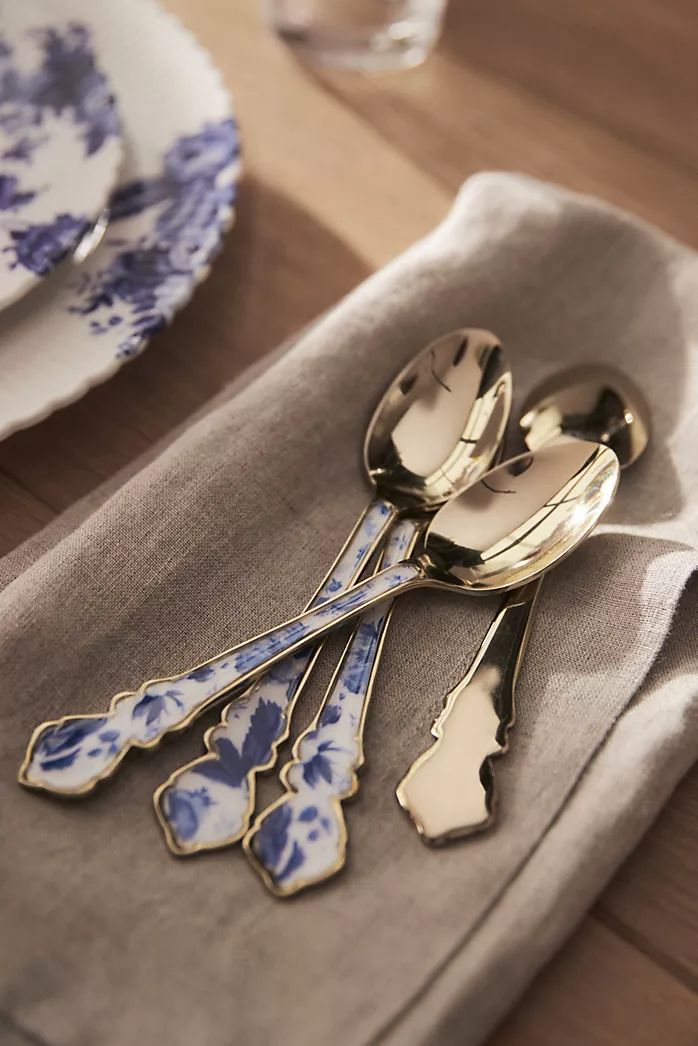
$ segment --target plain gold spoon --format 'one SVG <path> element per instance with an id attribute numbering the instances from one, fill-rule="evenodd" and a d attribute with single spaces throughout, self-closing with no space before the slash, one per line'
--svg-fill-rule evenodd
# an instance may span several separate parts
<path id="1" fill-rule="evenodd" d="M 473 834 L 492 825 L 497 802 L 491 758 L 506 751 L 508 732 L 514 721 L 514 691 L 527 643 L 533 611 L 542 582 L 541 578 L 512 593 L 503 604 L 464 678 L 446 695 L 443 710 L 431 728 L 436 741 L 414 762 L 398 786 L 396 796 L 426 843 L 439 843 Z M 560 374 L 532 392 L 518 426 L 528 447 L 535 450 L 564 436 L 596 441 L 614 449 L 622 469 L 632 465 L 643 452 L 649 440 L 649 412 L 642 396 L 626 377 L 599 364 Z"/>

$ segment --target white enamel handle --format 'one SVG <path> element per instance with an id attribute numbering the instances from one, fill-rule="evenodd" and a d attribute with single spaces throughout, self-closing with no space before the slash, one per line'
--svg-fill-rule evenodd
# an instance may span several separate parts
<path id="1" fill-rule="evenodd" d="M 220 723 L 208 730 L 204 738 L 207 753 L 174 771 L 153 795 L 155 810 L 169 848 L 178 855 L 184 856 L 233 844 L 247 831 L 254 810 L 256 775 L 274 765 L 278 748 L 288 735 L 294 706 L 312 669 L 321 645 L 319 641 L 285 658 L 235 697 L 222 711 Z M 309 610 L 353 584 L 396 513 L 392 507 L 379 499 L 370 506 L 327 578 L 309 604 Z"/>
<path id="2" fill-rule="evenodd" d="M 136 691 L 116 694 L 106 712 L 82 716 L 66 716 L 38 727 L 32 738 L 18 778 L 22 784 L 57 794 L 78 795 L 91 791 L 99 781 L 112 774 L 131 747 L 154 748 L 168 732 L 180 730 L 234 687 L 244 684 L 261 675 L 278 662 L 385 598 L 424 582 L 424 573 L 421 567 L 410 561 L 388 569 L 317 607 L 180 675 L 146 682 Z"/>
<path id="3" fill-rule="evenodd" d="M 244 840 L 244 850 L 271 890 L 277 895 L 288 896 L 335 875 L 344 865 L 348 837 L 341 804 L 358 790 L 357 772 L 363 762 L 363 733 L 367 710 L 393 603 L 386 601 L 362 615 L 327 691 L 315 721 L 300 737 L 294 746 L 294 759 L 284 767 L 281 776 L 286 794 L 259 815 Z M 415 521 L 403 520 L 393 525 L 386 542 L 383 565 L 391 566 L 410 554 L 421 528 Z M 217 791 L 212 801 L 220 802 Z"/>

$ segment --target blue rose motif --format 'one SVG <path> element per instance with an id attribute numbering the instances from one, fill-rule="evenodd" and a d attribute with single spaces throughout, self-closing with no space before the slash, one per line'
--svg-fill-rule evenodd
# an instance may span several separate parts
<path id="1" fill-rule="evenodd" d="M 237 139 L 234 133 L 234 120 L 228 119 L 217 124 L 206 123 L 200 132 L 180 139 L 168 152 L 165 157 L 165 177 L 179 183 L 187 183 L 200 178 L 212 180 L 221 171 L 230 165 L 237 155 Z"/>
<path id="2" fill-rule="evenodd" d="M 85 219 L 68 214 L 61 214 L 51 223 L 29 225 L 23 229 L 12 230 L 11 235 L 16 260 L 15 264 L 20 264 L 40 276 L 48 274 L 57 262 L 70 251 L 81 234 L 89 226 Z"/>
<path id="3" fill-rule="evenodd" d="M 35 198 L 36 194 L 34 191 L 20 189 L 18 177 L 14 175 L 0 174 L 0 210 L 5 211 L 13 211 L 18 209 L 30 202 Z"/>
<path id="4" fill-rule="evenodd" d="M 39 738 L 37 749 L 42 755 L 50 756 L 70 749 L 78 745 L 87 737 L 101 729 L 106 721 L 106 717 L 96 717 L 66 721 L 53 727 L 49 727 Z"/>
<path id="5" fill-rule="evenodd" d="M 188 842 L 195 837 L 203 811 L 215 803 L 204 786 L 198 790 L 170 789 L 165 792 L 163 799 L 163 807 L 168 823 L 172 826 L 173 832 L 179 841 Z"/>
<path id="6" fill-rule="evenodd" d="M 80 103 L 76 108 L 76 121 L 84 126 L 84 139 L 87 155 L 92 155 L 100 150 L 108 138 L 118 135 L 119 127 L 113 98 L 104 79 L 96 70 L 92 72 L 89 85 L 85 84 L 86 90 Z"/>
<path id="7" fill-rule="evenodd" d="M 152 291 L 158 288 L 165 279 L 176 271 L 172 264 L 169 249 L 157 246 L 121 252 L 111 270 L 110 288 L 113 295 L 123 301 L 137 304 L 145 300 L 149 303 L 154 301 Z"/>
<path id="8" fill-rule="evenodd" d="M 232 186 L 217 189 L 206 182 L 197 182 L 179 194 L 158 218 L 156 226 L 161 243 L 170 245 L 170 255 L 174 266 L 181 271 L 188 271 L 191 255 L 204 246 L 206 239 L 216 224 L 216 217 L 223 205 L 229 203 L 232 198 Z"/>
<path id="9" fill-rule="evenodd" d="M 94 68 L 94 60 L 88 48 L 88 34 L 84 26 L 72 25 L 65 34 L 51 27 L 38 34 L 43 53 L 43 60 L 40 68 L 30 80 L 30 95 L 36 107 L 52 109 L 56 114 L 79 104 L 85 91 L 84 85 L 89 79 Z"/>
<path id="10" fill-rule="evenodd" d="M 280 861 L 288 840 L 288 833 L 292 820 L 292 812 L 288 804 L 283 803 L 264 817 L 253 838 L 253 848 L 265 866 L 272 869 L 276 867 Z"/>
<path id="11" fill-rule="evenodd" d="M 42 52 L 39 68 L 26 72 L 14 64 L 12 47 L 4 40 L 0 41 L 0 127 L 14 139 L 3 153 L 3 160 L 23 163 L 30 169 L 34 151 L 47 139 L 42 130 L 47 114 L 65 114 L 81 132 L 87 157 L 94 154 L 119 130 L 114 103 L 105 80 L 96 67 L 89 34 L 85 26 L 74 23 L 61 30 L 49 27 L 33 33 Z M 21 265 L 38 276 L 44 276 L 72 249 L 87 226 L 85 219 L 80 215 L 60 214 L 54 221 L 10 229 L 12 247 L 7 249 L 15 256 L 11 268 Z M 32 201 L 40 191 L 20 184 L 17 174 L 0 175 L 0 210 L 16 210 Z"/>
<path id="12" fill-rule="evenodd" d="M 306 859 L 305 852 L 296 839 L 292 843 L 290 853 L 285 863 L 281 864 L 289 839 L 289 831 L 293 822 L 293 811 L 289 802 L 283 802 L 261 821 L 252 839 L 253 850 L 267 870 L 272 874 L 277 883 L 282 883 L 304 865 Z M 312 808 L 305 808 L 299 818 L 306 822 L 316 815 Z"/>
<path id="13" fill-rule="evenodd" d="M 110 199 L 110 221 L 115 222 L 141 213 L 145 210 L 162 202 L 168 198 L 167 186 L 161 179 L 139 178 L 118 186 Z"/>
<path id="14" fill-rule="evenodd" d="M 73 24 L 63 33 L 50 27 L 39 34 L 43 55 L 41 69 L 27 80 L 24 95 L 37 110 L 48 110 L 59 114 L 67 110 L 72 111 L 73 119 L 83 130 L 87 155 L 92 155 L 101 148 L 107 138 L 118 134 L 118 124 L 113 100 L 103 77 L 96 68 L 88 31 L 83 25 Z"/>
<path id="15" fill-rule="evenodd" d="M 91 314 L 90 331 L 97 336 L 108 330 L 115 316 L 122 322 L 122 304 L 130 310 L 129 329 L 118 348 L 118 356 L 134 356 L 147 337 L 164 326 L 190 288 L 217 245 L 220 226 L 234 198 L 235 188 L 224 175 L 238 152 L 237 130 L 233 119 L 226 119 L 217 124 L 207 123 L 198 133 L 182 137 L 165 154 L 162 173 L 156 177 L 135 179 L 118 187 L 110 203 L 111 226 L 153 208 L 155 212 L 151 235 L 128 241 L 109 235 L 102 249 L 116 248 L 111 260 L 101 271 L 83 276 L 76 285 L 77 299 L 68 311 L 84 315 Z M 262 652 L 252 650 L 243 659 L 250 668 Z"/>
<path id="16" fill-rule="evenodd" d="M 72 720 L 47 728 L 38 740 L 36 747 L 36 755 L 42 770 L 54 771 L 64 769 L 72 765 L 80 752 L 80 746 L 85 739 L 100 730 L 106 722 L 106 717 L 97 717 Z"/>

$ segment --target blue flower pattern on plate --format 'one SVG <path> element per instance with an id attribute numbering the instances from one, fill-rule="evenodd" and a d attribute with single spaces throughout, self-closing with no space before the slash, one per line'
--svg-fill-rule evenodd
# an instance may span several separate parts
<path id="1" fill-rule="evenodd" d="M 123 358 L 135 355 L 155 332 L 163 328 L 190 293 L 197 276 L 205 271 L 219 245 L 220 231 L 230 217 L 235 194 L 234 171 L 239 149 L 237 129 L 233 118 L 205 124 L 198 132 L 178 139 L 163 157 L 161 174 L 153 178 L 136 180 L 119 187 L 111 199 L 110 228 L 99 252 L 111 260 L 97 267 L 88 265 L 84 274 L 74 282 L 74 300 L 68 311 L 84 316 L 91 332 L 97 337 L 116 325 L 124 329 L 116 354 Z M 151 209 L 154 217 L 148 233 L 134 238 L 122 234 L 119 226 Z"/>
<path id="2" fill-rule="evenodd" d="M 246 848 L 274 891 L 281 894 L 290 894 L 326 879 L 343 865 L 346 846 L 346 832 L 341 803 L 356 791 L 358 784 L 356 773 L 363 761 L 362 736 L 377 654 L 390 615 L 390 604 L 383 602 L 363 615 L 315 722 L 299 739 L 294 749 L 294 758 L 281 772 L 287 794 L 259 816 L 245 839 Z M 418 526 L 410 520 L 394 523 L 387 541 L 383 566 L 391 566 L 408 556 L 418 533 Z"/>
<path id="3" fill-rule="evenodd" d="M 46 276 L 59 260 L 72 250 L 76 242 L 86 230 L 87 224 L 84 219 L 62 213 L 52 223 L 35 223 L 22 228 L 12 229 L 10 233 L 16 265 L 22 265 L 38 276 Z"/>
<path id="4" fill-rule="evenodd" d="M 174 772 L 155 797 L 171 847 L 180 854 L 224 846 L 239 840 L 247 829 L 253 812 L 255 775 L 273 763 L 278 746 L 287 734 L 292 708 L 312 664 L 317 645 L 302 650 L 279 662 L 223 711 L 220 724 L 207 734 L 206 743 L 210 753 Z M 352 584 L 365 566 L 376 544 L 394 516 L 394 509 L 384 501 L 376 500 L 372 504 L 312 605 L 316 605 Z M 199 791 L 205 786 L 216 802 L 197 809 L 198 822 L 193 833 L 187 820 L 184 834 L 180 831 L 179 798 Z"/>
<path id="5" fill-rule="evenodd" d="M 116 752 L 104 753 L 102 758 L 87 759 L 87 745 L 81 745 L 69 769 L 59 772 L 44 771 L 36 757 L 36 743 L 32 744 L 20 771 L 20 780 L 25 784 L 61 794 L 80 794 L 90 790 L 97 781 L 109 775 L 131 747 L 153 747 L 170 731 L 181 729 L 219 697 L 249 676 L 256 666 L 263 667 L 268 658 L 276 656 L 282 661 L 282 655 L 305 637 L 311 638 L 357 605 L 353 589 L 334 598 L 331 604 L 322 605 L 304 615 L 303 621 L 284 625 L 208 662 L 213 672 L 203 680 L 200 670 L 146 684 L 136 692 L 115 697 L 107 717 L 110 730 L 117 731 Z M 410 563 L 402 563 L 367 581 L 363 587 L 366 598 L 385 598 L 395 589 L 421 576 L 421 568 Z M 66 723 L 79 724 L 95 717 L 71 716 L 45 727 L 41 736 L 48 738 L 53 730 L 61 729 Z M 157 709 L 153 715 L 143 713 L 143 707 Z M 158 696 L 168 700 L 155 701 Z"/>
<path id="6" fill-rule="evenodd" d="M 96 67 L 89 32 L 84 25 L 72 23 L 60 28 L 48 27 L 30 33 L 39 49 L 41 59 L 37 68 L 29 70 L 18 63 L 14 48 L 0 37 L 0 128 L 5 144 L 1 157 L 4 164 L 15 165 L 0 177 L 0 209 L 9 243 L 2 251 L 9 269 L 23 267 L 38 276 L 45 276 L 74 247 L 91 223 L 85 214 L 59 213 L 50 221 L 22 220 L 22 210 L 35 201 L 44 190 L 32 173 L 35 155 L 49 140 L 45 128 L 49 117 L 61 117 L 80 130 L 86 160 L 98 153 L 109 139 L 118 137 L 119 129 L 115 106 L 104 76 Z"/>

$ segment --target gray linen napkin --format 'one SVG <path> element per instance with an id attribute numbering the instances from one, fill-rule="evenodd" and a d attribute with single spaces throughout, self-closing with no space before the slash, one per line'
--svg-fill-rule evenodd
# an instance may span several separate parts
<path id="1" fill-rule="evenodd" d="M 686 583 L 697 564 L 698 466 L 696 257 L 638 221 L 593 201 L 518 176 L 486 173 L 467 182 L 444 224 L 352 294 L 241 393 L 206 415 L 71 530 L 70 524 L 8 559 L 0 618 L 2 735 L 1 1011 L 16 1040 L 57 1044 L 226 1046 L 230 1043 L 480 1043 L 563 938 L 640 835 L 696 754 L 696 586 Z M 599 533 L 546 580 L 519 690 L 519 715 L 510 753 L 496 768 L 502 804 L 497 831 L 435 853 L 422 845 L 394 800 L 394 786 L 425 743 L 442 697 L 466 669 L 498 602 L 432 593 L 404 597 L 396 610 L 367 726 L 366 765 L 357 802 L 347 809 L 350 867 L 331 884 L 286 903 L 268 895 L 237 849 L 178 862 L 167 853 L 153 815 L 149 795 L 171 769 L 200 752 L 198 728 L 153 754 L 130 759 L 117 778 L 86 802 L 58 803 L 21 791 L 13 779 L 32 727 L 62 711 L 96 711 L 113 692 L 183 667 L 290 616 L 312 593 L 368 495 L 358 456 L 364 428 L 385 382 L 430 339 L 459 324 L 496 330 L 513 359 L 519 400 L 539 380 L 565 365 L 603 359 L 627 371 L 642 385 L 653 409 L 654 441 L 645 459 L 624 477 L 617 502 Z M 310 718 L 331 671 L 338 640 L 330 642 L 299 708 L 299 726 Z M 272 778 L 261 799 L 277 794 Z"/>

